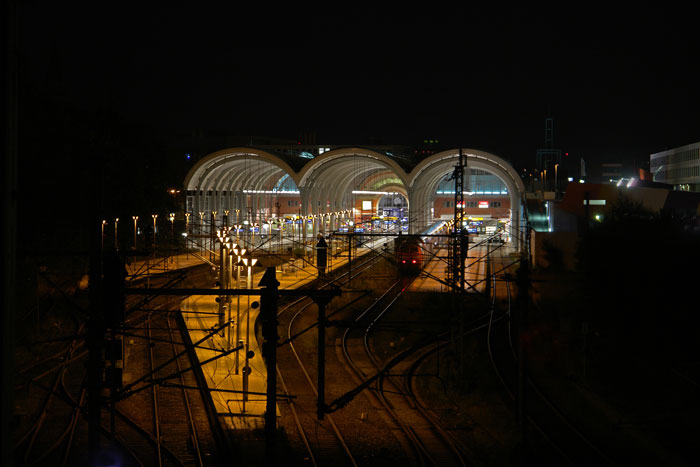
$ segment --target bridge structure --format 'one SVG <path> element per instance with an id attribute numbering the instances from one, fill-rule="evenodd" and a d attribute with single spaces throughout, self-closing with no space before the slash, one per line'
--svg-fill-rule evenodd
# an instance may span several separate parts
<path id="1" fill-rule="evenodd" d="M 402 229 L 406 233 L 419 233 L 445 217 L 436 204 L 438 199 L 454 199 L 454 192 L 445 191 L 444 187 L 455 186 L 449 180 L 459 162 L 460 148 L 443 151 L 424 158 L 416 163 L 386 151 L 356 147 L 323 148 L 316 154 L 284 151 L 250 147 L 237 147 L 217 151 L 202 158 L 191 169 L 183 182 L 186 195 L 185 212 L 188 233 L 194 238 L 212 236 L 219 227 L 233 228 L 236 234 L 258 235 L 258 243 L 275 236 L 293 239 L 303 244 L 316 238 L 319 233 L 354 231 L 370 232 Z M 523 247 L 521 230 L 524 184 L 512 165 L 502 157 L 479 150 L 462 148 L 468 170 L 476 176 L 489 176 L 500 181 L 500 187 L 487 190 L 465 184 L 464 200 L 484 198 L 497 192 L 505 200 L 508 237 L 517 251 Z M 393 219 L 391 224 L 372 229 L 371 220 Z"/>

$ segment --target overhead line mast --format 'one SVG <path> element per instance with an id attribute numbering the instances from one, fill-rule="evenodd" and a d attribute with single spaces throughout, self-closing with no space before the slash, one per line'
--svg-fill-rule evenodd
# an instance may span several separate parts
<path id="1" fill-rule="evenodd" d="M 464 219 L 464 174 L 466 167 L 466 158 L 460 147 L 458 162 L 454 169 L 453 176 L 455 183 L 454 214 L 452 254 L 452 269 L 451 274 L 456 292 L 464 292 L 464 266 L 467 253 L 467 238 L 463 223 Z"/>

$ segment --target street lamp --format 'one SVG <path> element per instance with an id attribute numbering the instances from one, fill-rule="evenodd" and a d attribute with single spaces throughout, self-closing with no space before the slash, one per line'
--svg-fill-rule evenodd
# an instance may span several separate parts
<path id="1" fill-rule="evenodd" d="M 173 208 L 177 206 L 176 196 L 179 191 L 173 188 L 172 188 L 167 191 L 172 195 L 173 204 Z"/>
<path id="2" fill-rule="evenodd" d="M 134 224 L 134 249 L 136 249 L 137 243 L 137 223 L 139 216 L 132 216 L 132 217 Z"/>
<path id="3" fill-rule="evenodd" d="M 156 220 L 158 216 L 158 214 L 154 214 L 152 215 L 153 221 L 153 244 L 154 254 L 155 256 L 156 238 Z"/>
<path id="4" fill-rule="evenodd" d="M 247 303 L 246 322 L 245 361 L 243 371 L 243 411 L 245 411 L 245 403 L 248 399 L 248 378 L 251 371 L 249 364 L 250 340 L 250 295 L 247 295 L 248 305 Z M 252 290 L 252 269 L 257 262 L 257 259 L 250 256 L 242 258 L 244 265 L 247 266 L 247 288 Z"/>
<path id="5" fill-rule="evenodd" d="M 547 170 L 545 168 L 543 171 L 543 192 L 547 191 L 546 190 L 547 185 L 546 184 L 546 174 Z"/>
<path id="6" fill-rule="evenodd" d="M 171 236 L 174 240 L 174 225 L 175 213 L 172 213 L 172 211 L 169 215 L 169 219 L 171 223 Z"/>
<path id="7" fill-rule="evenodd" d="M 101 248 L 103 251 L 104 247 L 104 229 L 107 222 L 106 220 L 102 220 L 101 227 Z"/>
<path id="8" fill-rule="evenodd" d="M 246 254 L 246 249 L 237 247 L 239 246 L 235 244 L 235 247 L 231 250 L 237 257 L 236 285 L 236 289 L 238 289 L 240 285 L 240 269 L 243 264 L 241 261 L 241 257 Z M 237 303 L 236 326 L 236 342 L 240 341 L 240 295 L 237 295 Z M 239 353 L 237 349 L 235 357 L 235 374 L 239 374 Z"/>
<path id="9" fill-rule="evenodd" d="M 227 288 L 228 284 L 227 283 L 228 275 L 227 270 L 228 262 L 226 256 L 226 235 L 220 231 L 217 231 L 217 237 L 220 243 L 220 250 L 219 259 L 220 263 L 219 270 L 219 288 L 222 289 Z M 223 325 L 225 312 L 224 311 L 224 299 L 228 302 L 228 298 L 225 299 L 223 295 L 219 295 L 218 308 L 219 325 Z"/>
<path id="10" fill-rule="evenodd" d="M 189 233 L 189 229 L 190 219 L 191 213 L 187 212 L 185 214 L 186 223 L 186 227 L 185 231 L 188 235 Z"/>
<path id="11" fill-rule="evenodd" d="M 119 218 L 115 218 L 114 231 L 114 244 L 115 250 L 118 250 L 118 226 Z"/>
<path id="12" fill-rule="evenodd" d="M 250 227 L 252 235 L 252 240 L 251 244 L 254 249 L 255 247 L 255 230 L 257 226 L 258 228 L 258 223 L 254 222 L 250 224 Z"/>
<path id="13" fill-rule="evenodd" d="M 176 213 L 173 212 L 169 213 L 169 218 L 171 225 L 171 243 L 170 247 L 171 253 L 171 258 L 175 245 L 174 228 L 174 224 L 175 214 Z M 171 260 L 172 262 L 172 257 Z"/>
<path id="14" fill-rule="evenodd" d="M 555 198 L 555 200 L 557 196 L 558 184 L 558 165 L 559 165 L 558 163 L 554 165 L 555 171 L 555 179 L 554 184 Z"/>
<path id="15" fill-rule="evenodd" d="M 240 244 L 239 237 L 239 230 L 240 230 L 242 226 L 240 224 L 236 224 L 232 227 L 234 227 L 236 231 L 236 245 Z"/>

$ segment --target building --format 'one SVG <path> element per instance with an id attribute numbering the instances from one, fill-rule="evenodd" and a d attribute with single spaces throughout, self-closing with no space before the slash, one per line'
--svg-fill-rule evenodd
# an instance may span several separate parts
<path id="1" fill-rule="evenodd" d="M 314 238 L 318 232 L 341 230 L 347 228 L 364 231 L 387 228 L 388 217 L 410 233 L 420 233 L 435 223 L 453 217 L 455 212 L 455 182 L 451 177 L 461 156 L 467 167 L 463 190 L 464 214 L 494 223 L 502 223 L 515 248 L 521 248 L 522 233 L 522 201 L 525 188 L 519 175 L 507 160 L 476 149 L 449 149 L 415 161 L 399 156 L 394 151 L 356 147 L 312 146 L 300 144 L 290 146 L 238 147 L 220 150 L 201 159 L 192 167 L 185 180 L 184 187 L 186 198 L 185 209 L 199 232 L 213 232 L 213 226 L 224 224 L 262 225 L 281 224 L 302 218 L 309 224 L 300 236 Z"/>
<path id="2" fill-rule="evenodd" d="M 616 206 L 625 206 L 620 201 L 626 201 L 642 209 L 652 215 L 665 215 L 681 221 L 686 231 L 700 234 L 700 193 L 681 192 L 661 183 L 653 183 L 645 184 L 632 179 L 625 183 L 612 184 L 608 183 L 570 183 L 562 200 L 528 200 L 528 216 L 533 230 L 531 237 L 531 254 L 535 266 L 547 266 L 545 258 L 545 244 L 549 243 L 561 251 L 566 269 L 574 270 L 576 261 L 575 255 L 578 238 L 591 226 L 604 220 Z"/>
<path id="3" fill-rule="evenodd" d="M 654 181 L 672 185 L 675 190 L 683 191 L 700 192 L 700 142 L 668 150 L 650 155 L 650 170 Z"/>

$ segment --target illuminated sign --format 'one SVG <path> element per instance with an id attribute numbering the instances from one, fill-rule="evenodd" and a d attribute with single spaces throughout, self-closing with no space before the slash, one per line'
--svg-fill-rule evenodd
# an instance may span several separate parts
<path id="1" fill-rule="evenodd" d="M 489 208 L 489 202 L 487 201 L 479 201 L 478 204 L 478 208 Z"/>

